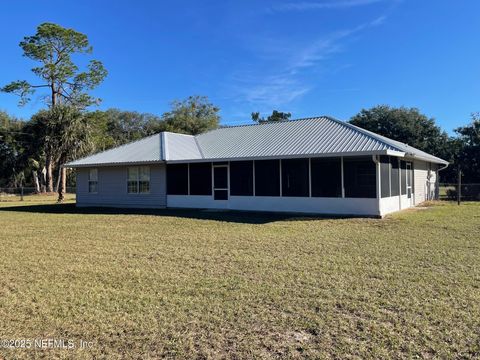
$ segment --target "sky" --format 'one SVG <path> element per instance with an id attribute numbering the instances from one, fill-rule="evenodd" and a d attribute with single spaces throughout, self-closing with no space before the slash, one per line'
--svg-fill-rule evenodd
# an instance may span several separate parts
<path id="1" fill-rule="evenodd" d="M 108 71 L 108 76 L 93 94 L 103 99 L 99 109 L 117 108 L 161 115 L 169 110 L 171 101 L 194 95 L 205 95 L 221 109 L 221 124 L 228 125 L 251 123 L 250 114 L 256 110 L 267 116 L 273 109 L 292 113 L 292 118 L 330 115 L 346 121 L 362 109 L 381 104 L 396 106 L 416 107 L 450 133 L 455 128 L 470 122 L 470 113 L 480 111 L 480 1 L 474 0 L 242 0 L 111 1 L 24 0 L 20 1 L 2 1 L 0 5 L 0 86 L 21 78 L 38 84 L 30 69 L 36 64 L 23 56 L 18 44 L 24 36 L 33 35 L 37 26 L 44 22 L 53 22 L 86 34 L 93 48 L 93 54 L 74 58 L 82 64 L 91 59 L 101 60 Z M 0 109 L 25 120 L 44 106 L 40 92 L 24 107 L 18 107 L 18 97 L 0 92 Z"/>

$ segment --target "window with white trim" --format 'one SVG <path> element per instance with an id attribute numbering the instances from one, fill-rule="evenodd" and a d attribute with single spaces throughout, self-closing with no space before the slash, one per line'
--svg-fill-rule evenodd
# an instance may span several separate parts
<path id="1" fill-rule="evenodd" d="M 150 193 L 150 167 L 146 166 L 139 166 L 137 167 L 129 167 L 128 169 L 127 188 L 127 192 L 135 194 L 136 193 Z"/>
<path id="2" fill-rule="evenodd" d="M 89 169 L 88 178 L 88 192 L 91 193 L 97 193 L 98 183 L 98 169 L 94 168 L 93 169 Z"/>

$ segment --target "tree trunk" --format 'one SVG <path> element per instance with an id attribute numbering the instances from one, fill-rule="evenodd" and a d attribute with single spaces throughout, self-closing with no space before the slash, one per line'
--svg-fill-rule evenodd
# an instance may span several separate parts
<path id="1" fill-rule="evenodd" d="M 32 174 L 34 182 L 35 188 L 35 193 L 40 193 L 40 185 L 37 171 L 33 170 L 32 169 Z"/>
<path id="2" fill-rule="evenodd" d="M 41 176 L 40 178 L 41 192 L 44 193 L 46 192 L 46 167 L 43 167 L 41 173 L 40 171 Z"/>
<path id="3" fill-rule="evenodd" d="M 51 193 L 52 191 L 53 193 L 53 158 L 51 154 L 48 154 L 46 158 L 46 180 L 47 192 Z"/>
<path id="4" fill-rule="evenodd" d="M 58 193 L 60 186 L 61 179 L 62 175 L 62 168 L 60 165 L 58 169 L 57 179 L 55 187 L 54 192 Z"/>
<path id="5" fill-rule="evenodd" d="M 64 201 L 66 190 L 66 174 L 67 176 L 66 168 L 62 166 L 61 165 L 60 179 L 61 177 L 60 185 L 58 191 L 58 201 L 59 203 Z"/>

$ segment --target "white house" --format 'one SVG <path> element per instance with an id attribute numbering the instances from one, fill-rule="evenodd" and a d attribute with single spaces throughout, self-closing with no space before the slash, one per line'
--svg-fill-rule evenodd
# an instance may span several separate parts
<path id="1" fill-rule="evenodd" d="M 333 118 L 323 117 L 220 128 L 195 136 L 164 132 L 69 163 L 66 167 L 77 168 L 77 206 L 157 208 L 199 208 L 294 212 L 346 215 L 380 216 L 416 205 L 438 197 L 438 173 L 448 162 L 407 145 L 387 138 Z"/>

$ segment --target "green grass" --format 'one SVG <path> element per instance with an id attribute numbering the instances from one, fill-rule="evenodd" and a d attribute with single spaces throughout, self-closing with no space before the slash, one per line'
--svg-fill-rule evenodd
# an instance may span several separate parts
<path id="1" fill-rule="evenodd" d="M 480 355 L 480 203 L 465 203 L 459 207 L 451 203 L 438 203 L 427 209 L 405 211 L 384 219 L 320 219 L 235 213 L 172 211 L 116 213 L 111 210 L 76 210 L 70 200 L 64 205 L 54 205 L 54 198 L 33 197 L 24 202 L 0 202 L 0 339 L 29 339 L 48 338 L 93 341 L 92 349 L 49 350 L 0 349 L 0 358 L 127 358 L 142 359 L 167 357 L 186 358 L 474 358 Z"/>

